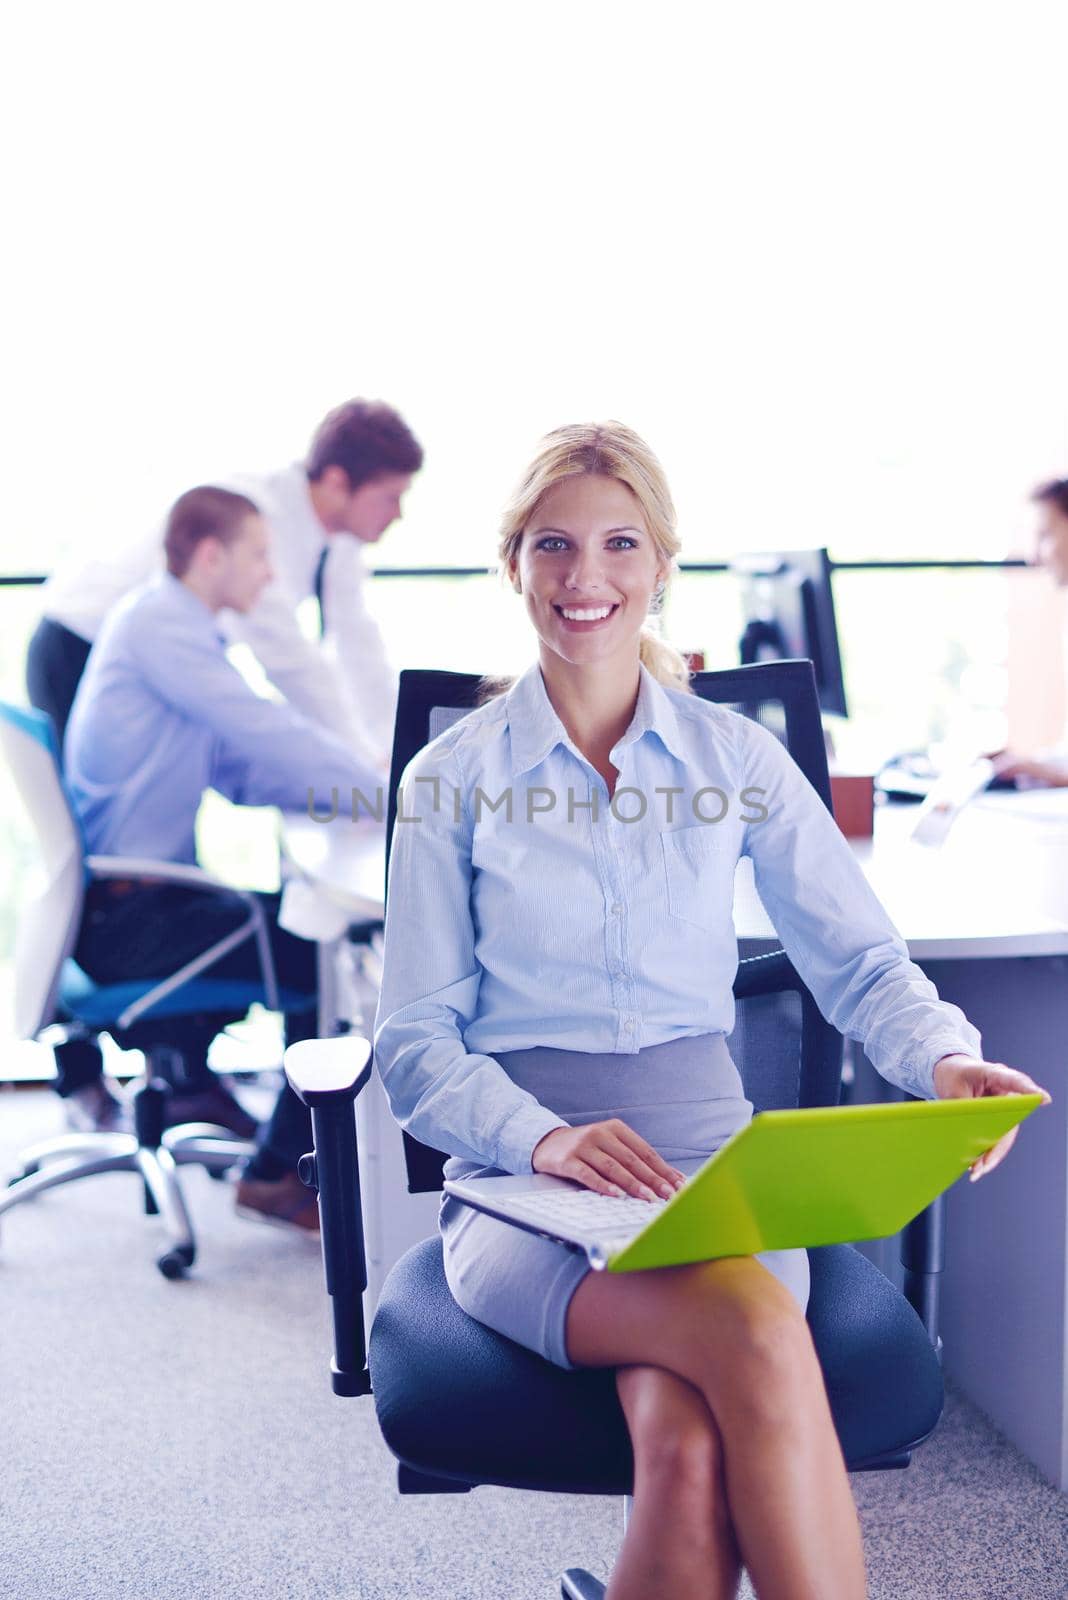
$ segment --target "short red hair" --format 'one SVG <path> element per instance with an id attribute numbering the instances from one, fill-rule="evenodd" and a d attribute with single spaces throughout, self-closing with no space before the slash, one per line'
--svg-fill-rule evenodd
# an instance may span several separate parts
<path id="1" fill-rule="evenodd" d="M 167 518 L 164 543 L 168 571 L 175 577 L 182 577 L 187 570 L 197 547 L 205 538 L 214 537 L 224 544 L 232 543 L 239 533 L 242 522 L 250 513 L 259 514 L 256 505 L 244 495 L 214 486 L 198 486 L 186 492 L 176 501 Z"/>

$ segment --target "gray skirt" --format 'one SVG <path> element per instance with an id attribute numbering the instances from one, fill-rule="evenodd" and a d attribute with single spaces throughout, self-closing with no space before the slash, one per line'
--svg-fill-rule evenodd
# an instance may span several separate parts
<path id="1" fill-rule="evenodd" d="M 637 1055 L 599 1055 L 545 1047 L 499 1054 L 495 1057 L 513 1081 L 572 1126 L 619 1117 L 671 1162 L 707 1157 L 750 1120 L 752 1110 L 722 1034 L 685 1038 L 641 1050 Z M 445 1195 L 439 1216 L 447 1281 L 459 1306 L 474 1318 L 565 1369 L 573 1367 L 566 1350 L 566 1316 L 572 1295 L 590 1270 L 586 1256 L 487 1216 Z M 797 1249 L 762 1253 L 756 1258 L 792 1292 L 803 1310 L 807 1304 L 809 1282 L 807 1253 Z M 445 1177 L 494 1176 L 499 1169 L 452 1157 L 445 1166 Z"/>

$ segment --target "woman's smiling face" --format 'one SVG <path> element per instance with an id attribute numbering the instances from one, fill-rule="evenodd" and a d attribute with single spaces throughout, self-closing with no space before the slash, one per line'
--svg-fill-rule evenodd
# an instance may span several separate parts
<path id="1" fill-rule="evenodd" d="M 518 576 L 528 613 L 544 647 L 574 665 L 603 661 L 617 655 L 637 658 L 639 635 L 657 582 L 666 577 L 668 567 L 653 540 L 636 497 L 616 478 L 586 473 L 561 480 L 543 496 L 522 535 L 513 577 Z"/>

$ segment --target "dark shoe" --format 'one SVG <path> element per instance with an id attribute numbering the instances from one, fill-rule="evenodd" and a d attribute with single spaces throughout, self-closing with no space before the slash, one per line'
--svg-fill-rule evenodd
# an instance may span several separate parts
<path id="1" fill-rule="evenodd" d="M 112 1093 L 102 1079 L 97 1079 L 71 1092 L 64 1100 L 66 1119 L 69 1128 L 76 1132 L 127 1133 L 132 1131 L 132 1120 L 129 1108 Z"/>
<path id="2" fill-rule="evenodd" d="M 243 1139 L 253 1139 L 258 1129 L 258 1123 L 240 1104 L 234 1096 L 217 1083 L 193 1093 L 173 1093 L 169 1096 L 165 1110 L 165 1126 L 169 1127 L 192 1122 L 205 1122 L 221 1126 Z"/>
<path id="3" fill-rule="evenodd" d="M 236 1187 L 236 1209 L 240 1215 L 297 1228 L 307 1233 L 317 1235 L 320 1229 L 317 1194 L 305 1186 L 294 1171 L 275 1181 L 268 1181 L 246 1176 L 238 1180 Z"/>

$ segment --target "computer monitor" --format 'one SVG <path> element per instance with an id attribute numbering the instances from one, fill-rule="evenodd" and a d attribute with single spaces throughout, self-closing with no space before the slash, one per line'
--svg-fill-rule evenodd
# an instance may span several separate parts
<path id="1" fill-rule="evenodd" d="M 730 568 L 740 580 L 746 624 L 740 642 L 741 664 L 771 659 L 810 659 L 813 663 L 821 707 L 825 713 L 848 716 L 831 584 L 831 567 L 826 549 L 747 553 L 731 559 Z"/>

